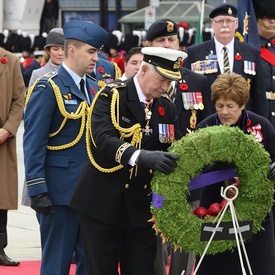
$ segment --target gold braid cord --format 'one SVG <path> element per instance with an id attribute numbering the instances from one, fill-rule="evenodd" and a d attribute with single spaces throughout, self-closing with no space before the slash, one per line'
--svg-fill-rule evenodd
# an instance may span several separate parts
<path id="1" fill-rule="evenodd" d="M 57 135 L 62 130 L 66 123 L 68 119 L 72 119 L 74 120 L 81 119 L 81 124 L 80 129 L 78 134 L 74 140 L 66 144 L 54 146 L 47 146 L 48 151 L 49 150 L 63 150 L 71 147 L 77 144 L 81 138 L 85 130 L 86 118 L 90 112 L 89 110 L 90 108 L 86 101 L 82 101 L 74 114 L 71 114 L 66 111 L 60 90 L 53 80 L 49 79 L 49 83 L 50 83 L 53 89 L 56 99 L 59 110 L 63 116 L 65 118 L 64 119 L 59 128 L 56 132 L 52 133 L 49 134 L 49 138 Z M 27 95 L 25 104 L 26 106 L 32 93 L 35 85 L 38 80 L 31 86 L 31 87 Z M 87 127 L 86 132 L 89 132 Z"/>
<path id="2" fill-rule="evenodd" d="M 234 36 L 241 42 L 244 42 L 244 38 L 240 32 L 236 32 Z"/>
<path id="3" fill-rule="evenodd" d="M 115 80 L 116 80 L 122 76 L 122 74 L 121 70 L 118 66 L 116 62 L 112 62 L 113 66 L 114 64 L 115 72 Z"/>
<path id="4" fill-rule="evenodd" d="M 140 149 L 141 145 L 142 134 L 141 125 L 138 123 L 129 128 L 123 128 L 118 124 L 119 118 L 119 94 L 117 89 L 114 87 L 111 91 L 113 92 L 112 96 L 110 112 L 111 114 L 111 119 L 112 123 L 116 130 L 118 130 L 120 134 L 120 139 L 124 141 L 124 138 L 132 137 L 130 144 Z M 124 167 L 120 164 L 114 167 L 110 168 L 104 168 L 98 165 L 93 156 L 91 148 L 90 139 L 91 139 L 95 147 L 96 147 L 92 134 L 91 130 L 92 122 L 92 117 L 91 113 L 97 100 L 101 93 L 102 92 L 98 92 L 93 100 L 87 122 L 87 128 L 90 129 L 90 133 L 88 130 L 86 132 L 86 139 L 89 159 L 96 169 L 97 169 L 101 172 L 108 173 L 112 173 Z M 128 148 L 128 146 L 125 147 Z"/>

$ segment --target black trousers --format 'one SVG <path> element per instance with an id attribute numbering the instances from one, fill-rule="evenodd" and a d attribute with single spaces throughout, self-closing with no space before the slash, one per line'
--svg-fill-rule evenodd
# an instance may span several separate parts
<path id="1" fill-rule="evenodd" d="M 80 224 L 80 229 L 85 258 L 85 262 L 87 271 L 87 275 L 118 275 L 118 264 L 119 264 L 121 275 L 150 275 L 154 274 L 154 263 L 156 252 L 156 239 L 155 232 L 152 228 L 152 224 L 148 223 L 148 227 L 136 227 L 120 228 L 105 224 L 83 215 L 81 215 Z"/>
<path id="2" fill-rule="evenodd" d="M 7 210 L 0 210 L 0 253 L 7 245 Z"/>

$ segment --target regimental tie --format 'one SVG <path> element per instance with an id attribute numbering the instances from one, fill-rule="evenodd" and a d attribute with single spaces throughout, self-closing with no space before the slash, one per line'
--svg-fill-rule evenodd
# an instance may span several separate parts
<path id="1" fill-rule="evenodd" d="M 167 92 L 167 94 L 168 94 L 170 98 L 173 103 L 175 102 L 175 91 L 172 83 L 171 83 Z"/>
<path id="2" fill-rule="evenodd" d="M 224 70 L 224 73 L 230 73 L 230 68 L 229 59 L 226 46 L 223 47 L 224 53 L 224 68 L 223 66 Z"/>

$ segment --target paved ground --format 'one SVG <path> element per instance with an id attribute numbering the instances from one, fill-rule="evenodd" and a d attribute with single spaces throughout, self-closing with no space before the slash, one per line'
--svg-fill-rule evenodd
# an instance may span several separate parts
<path id="1" fill-rule="evenodd" d="M 17 149 L 19 181 L 19 185 L 18 210 L 10 211 L 8 213 L 8 245 L 5 251 L 8 256 L 13 259 L 18 260 L 40 260 L 41 252 L 40 243 L 40 239 L 38 223 L 36 219 L 35 213 L 30 207 L 22 206 L 21 203 L 21 199 L 23 187 L 24 177 L 23 150 L 22 142 L 23 138 L 23 124 L 22 122 L 18 130 L 17 139 Z"/>

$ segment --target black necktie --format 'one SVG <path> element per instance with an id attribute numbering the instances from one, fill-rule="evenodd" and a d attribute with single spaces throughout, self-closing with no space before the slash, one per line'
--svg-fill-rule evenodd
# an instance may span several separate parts
<path id="1" fill-rule="evenodd" d="M 94 71 L 92 71 L 90 75 L 95 79 L 96 79 L 96 76 Z"/>
<path id="2" fill-rule="evenodd" d="M 227 49 L 224 45 L 223 50 L 224 48 L 224 73 L 230 73 L 229 57 L 228 56 Z"/>
<path id="3" fill-rule="evenodd" d="M 86 98 L 85 88 L 84 84 L 85 86 L 85 82 L 83 78 L 82 78 L 80 82 L 80 89 L 83 94 L 85 97 Z"/>

